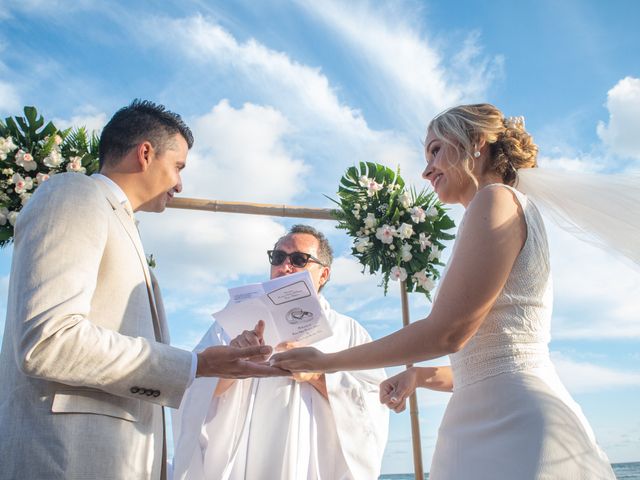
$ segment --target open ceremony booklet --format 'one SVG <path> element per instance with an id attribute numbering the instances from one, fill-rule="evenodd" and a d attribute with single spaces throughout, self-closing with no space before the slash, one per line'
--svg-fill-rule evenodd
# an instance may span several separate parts
<path id="1" fill-rule="evenodd" d="M 287 275 L 269 281 L 229 289 L 229 301 L 225 308 L 212 315 L 232 340 L 245 330 L 253 330 L 259 320 L 264 320 L 265 324 L 264 340 L 266 344 L 275 347 L 284 342 L 294 343 L 298 346 L 308 345 L 328 337 L 333 334 L 321 307 L 309 272 L 303 271 L 298 273 Z"/>

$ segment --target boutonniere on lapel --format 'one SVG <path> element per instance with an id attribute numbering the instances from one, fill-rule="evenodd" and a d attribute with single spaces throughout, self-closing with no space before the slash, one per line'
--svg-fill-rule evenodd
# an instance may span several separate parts
<path id="1" fill-rule="evenodd" d="M 153 254 L 149 254 L 151 255 L 146 256 L 147 263 L 150 269 L 151 268 L 155 268 L 156 266 L 156 261 Z"/>

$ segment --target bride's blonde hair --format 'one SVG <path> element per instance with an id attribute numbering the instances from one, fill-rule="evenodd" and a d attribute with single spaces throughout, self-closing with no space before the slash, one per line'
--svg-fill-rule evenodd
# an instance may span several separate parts
<path id="1" fill-rule="evenodd" d="M 514 185 L 517 178 L 517 170 L 524 168 L 532 168 L 537 167 L 537 158 L 538 148 L 530 134 L 525 129 L 523 117 L 513 117 L 505 118 L 502 112 L 496 107 L 490 104 L 472 104 L 453 107 L 437 115 L 429 124 L 428 131 L 432 131 L 437 138 L 450 145 L 458 152 L 463 168 L 477 184 L 477 180 L 472 173 L 475 160 L 474 154 L 477 150 L 477 146 L 483 141 L 489 146 L 488 160 L 485 166 L 485 172 L 497 173 L 506 185 Z"/>

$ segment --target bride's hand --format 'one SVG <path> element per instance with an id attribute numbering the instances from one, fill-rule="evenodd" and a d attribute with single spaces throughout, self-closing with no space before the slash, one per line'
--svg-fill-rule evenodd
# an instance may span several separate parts
<path id="1" fill-rule="evenodd" d="M 406 399 L 414 392 L 417 387 L 417 373 L 416 368 L 412 367 L 394 376 L 389 378 L 380 384 L 380 402 L 397 413 L 402 412 L 406 407 Z"/>
<path id="2" fill-rule="evenodd" d="M 270 360 L 270 365 L 279 368 L 293 372 L 316 372 L 321 373 L 327 371 L 327 355 L 312 347 L 304 347 L 300 348 L 295 348 L 273 355 Z"/>

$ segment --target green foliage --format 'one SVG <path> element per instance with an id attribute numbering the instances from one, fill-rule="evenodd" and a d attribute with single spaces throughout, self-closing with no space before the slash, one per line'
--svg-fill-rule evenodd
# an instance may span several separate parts
<path id="1" fill-rule="evenodd" d="M 400 173 L 380 164 L 362 161 L 358 166 L 349 167 L 339 183 L 338 192 L 339 200 L 330 199 L 339 206 L 335 213 L 339 229 L 344 229 L 355 240 L 351 251 L 363 266 L 363 272 L 381 273 L 383 277 L 382 284 L 386 295 L 389 278 L 402 278 L 406 272 L 406 290 L 422 292 L 431 300 L 431 292 L 440 273 L 439 268 L 443 266 L 439 255 L 445 247 L 444 241 L 453 239 L 455 235 L 444 232 L 456 226 L 434 193 L 423 190 L 418 192 L 413 188 L 407 189 Z"/>
<path id="2" fill-rule="evenodd" d="M 94 134 L 88 134 L 84 127 L 72 129 L 60 130 L 51 122 L 46 122 L 33 106 L 25 106 L 24 117 L 7 117 L 4 121 L 0 120 L 0 247 L 9 244 L 13 238 L 13 224 L 17 216 L 37 187 L 50 176 L 64 171 L 92 174 L 99 170 L 98 157 L 99 138 Z"/>

